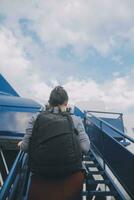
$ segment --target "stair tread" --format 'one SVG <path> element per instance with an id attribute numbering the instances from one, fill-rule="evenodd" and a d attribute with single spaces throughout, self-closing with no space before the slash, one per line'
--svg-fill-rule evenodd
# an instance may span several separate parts
<path id="1" fill-rule="evenodd" d="M 115 196 L 113 197 L 118 196 L 118 193 L 115 191 L 98 191 L 94 190 L 89 192 L 87 191 L 83 191 L 82 194 L 84 196 Z"/>
<path id="2" fill-rule="evenodd" d="M 115 191 L 99 191 L 93 190 L 95 191 L 90 191 L 89 194 L 91 196 L 95 195 L 96 196 L 117 196 L 117 192 Z"/>
<path id="3" fill-rule="evenodd" d="M 110 184 L 110 181 L 108 180 L 89 180 L 88 179 L 87 184 L 92 184 L 90 185 L 95 184 Z"/>

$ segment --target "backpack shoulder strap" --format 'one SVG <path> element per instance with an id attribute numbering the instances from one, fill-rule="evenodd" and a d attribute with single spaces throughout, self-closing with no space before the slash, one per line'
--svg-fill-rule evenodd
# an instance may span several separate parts
<path id="1" fill-rule="evenodd" d="M 32 132 L 33 135 L 33 132 L 36 132 L 38 128 L 38 121 L 39 121 L 42 114 L 47 113 L 49 112 L 47 111 L 41 111 L 37 116 L 34 122 Z"/>
<path id="2" fill-rule="evenodd" d="M 77 129 L 75 128 L 73 120 L 71 116 L 72 115 L 67 112 L 62 112 L 61 114 L 64 116 L 66 116 L 70 124 L 72 130 L 77 136 L 79 134 Z"/>

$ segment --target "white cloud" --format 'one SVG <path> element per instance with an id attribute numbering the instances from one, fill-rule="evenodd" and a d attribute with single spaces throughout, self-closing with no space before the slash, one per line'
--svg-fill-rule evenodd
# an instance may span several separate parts
<path id="1" fill-rule="evenodd" d="M 84 104 L 84 101 L 88 107 L 91 109 L 95 109 L 95 105 L 98 110 L 104 109 L 118 111 L 123 112 L 127 110 L 130 106 L 134 106 L 134 102 L 133 99 L 134 99 L 133 80 L 132 83 L 129 79 L 133 76 L 132 74 L 125 77 L 116 78 L 111 81 L 108 81 L 103 84 L 99 85 L 99 84 L 92 80 L 86 81 L 71 81 L 65 84 L 65 87 L 68 91 L 72 100 L 76 103 L 80 104 Z M 90 103 L 91 101 L 91 105 L 90 107 Z"/>
<path id="2" fill-rule="evenodd" d="M 123 63 L 123 57 L 122 59 L 121 55 L 113 55 L 112 60 L 119 65 L 122 65 Z"/>
<path id="3" fill-rule="evenodd" d="M 102 0 L 101 1 L 95 0 L 79 0 L 75 1 L 71 0 L 62 0 L 56 1 L 52 0 L 48 1 L 38 0 L 40 1 L 33 0 L 28 2 L 26 1 L 15 1 L 1 0 L 1 12 L 6 15 L 7 19 L 6 26 L 13 29 L 13 23 L 15 28 L 19 29 L 18 22 L 19 18 L 26 18 L 34 22 L 30 25 L 30 29 L 35 31 L 40 37 L 42 41 L 49 48 L 47 49 L 58 48 L 70 44 L 74 46 L 74 49 L 81 48 L 93 47 L 94 48 L 103 55 L 104 55 L 113 50 L 119 43 L 118 37 L 126 38 L 128 40 L 133 40 L 134 36 L 133 28 L 134 26 L 134 11 L 133 13 L 134 6 L 134 2 L 131 0 L 108 0 L 110 1 Z"/>
<path id="4" fill-rule="evenodd" d="M 20 77 L 20 75 L 24 72 L 23 76 L 24 75 L 25 77 L 25 73 L 29 72 L 28 71 L 29 62 L 24 58 L 23 52 L 21 48 L 21 46 L 19 46 L 18 41 L 13 36 L 11 32 L 5 29 L 0 29 L 0 42 L 1 46 L 0 51 L 0 68 L 2 73 L 7 73 L 8 76 L 12 75 L 12 79 L 10 80 L 14 80 L 15 78 L 16 82 Z"/>
<path id="5" fill-rule="evenodd" d="M 15 38 L 12 33 L 13 32 L 8 31 L 5 29 L 1 29 L 0 32 L 0 42 L 1 46 L 0 51 L 0 71 L 10 82 L 20 95 L 30 97 L 42 101 L 42 94 L 40 94 L 40 90 L 45 91 L 44 94 L 44 100 L 46 100 L 46 95 L 48 98 L 48 90 L 50 93 L 50 88 L 46 84 L 41 81 L 38 73 L 35 73 L 34 69 L 31 64 L 25 57 L 25 55 L 22 46 L 20 46 L 19 42 Z"/>
<path id="6" fill-rule="evenodd" d="M 57 80 L 50 80 L 51 85 L 48 85 L 44 78 L 44 75 L 41 74 L 40 68 L 36 68 L 32 65 L 32 61 L 27 59 L 25 55 L 24 48 L 16 38 L 11 31 L 4 28 L 0 30 L 0 42 L 1 46 L 0 51 L 0 69 L 3 75 L 7 76 L 6 77 L 21 95 L 29 97 L 34 98 L 42 103 L 48 99 L 50 91 L 52 87 L 61 83 Z M 133 83 L 134 85 L 133 79 L 134 71 L 132 70 L 127 76 L 121 77 L 116 77 L 112 80 L 106 81 L 102 84 L 100 84 L 90 78 L 89 80 L 79 80 L 71 78 L 67 80 L 64 84 L 64 86 L 67 90 L 69 94 L 72 103 L 83 102 L 89 102 L 89 104 L 94 101 L 98 109 L 99 109 L 97 101 L 99 101 L 104 103 L 107 109 L 124 111 L 128 109 L 130 106 L 134 106 L 134 96 Z"/>
<path id="7" fill-rule="evenodd" d="M 69 82 L 67 82 L 64 86 L 67 90 L 72 101 L 72 102 L 76 103 L 78 101 L 88 101 L 96 98 L 97 99 L 103 95 L 103 91 L 100 90 L 99 86 L 96 82 L 92 80 L 86 81 L 69 80 Z"/>
<path id="8" fill-rule="evenodd" d="M 112 73 L 113 77 L 119 77 L 120 76 L 120 72 L 118 71 L 116 71 Z"/>

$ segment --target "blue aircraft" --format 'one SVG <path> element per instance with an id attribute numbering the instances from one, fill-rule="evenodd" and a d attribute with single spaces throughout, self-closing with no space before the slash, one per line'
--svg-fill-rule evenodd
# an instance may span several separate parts
<path id="1" fill-rule="evenodd" d="M 1 74 L 0 77 L 0 163 L 1 161 L 0 170 L 0 180 L 1 184 L 3 183 L 6 177 L 9 172 L 12 165 L 18 152 L 18 150 L 17 143 L 21 140 L 24 135 L 25 131 L 29 118 L 36 113 L 41 109 L 41 105 L 33 100 L 20 97 L 19 95 L 5 79 Z"/>

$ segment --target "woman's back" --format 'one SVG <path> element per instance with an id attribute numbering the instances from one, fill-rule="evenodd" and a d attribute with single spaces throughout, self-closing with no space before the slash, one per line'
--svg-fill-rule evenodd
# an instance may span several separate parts
<path id="1" fill-rule="evenodd" d="M 75 170 L 70 173 L 66 174 L 66 176 L 56 176 L 58 177 L 51 176 L 51 178 L 44 176 L 42 176 L 37 173 L 36 172 L 32 174 L 31 179 L 29 194 L 29 200 L 77 200 L 81 199 L 81 193 L 83 185 L 84 178 L 84 174 L 82 170 L 82 168 Z M 68 96 L 65 90 L 61 87 L 57 87 L 53 89 L 50 95 L 49 102 L 51 110 L 51 112 L 55 113 L 64 112 L 66 109 L 68 101 Z M 89 149 L 90 145 L 89 139 L 85 132 L 85 130 L 81 119 L 72 115 L 72 119 L 74 126 L 78 133 L 77 138 L 80 144 L 80 148 L 83 153 L 87 153 Z M 30 122 L 26 131 L 26 133 L 21 143 L 19 143 L 20 148 L 25 151 L 29 152 L 29 145 L 33 134 L 33 130 L 34 124 L 36 120 L 35 116 Z M 53 134 L 56 133 L 56 127 L 54 131 L 53 129 Z M 33 147 L 33 152 L 37 148 L 35 144 L 35 149 Z M 36 157 L 35 159 L 35 163 L 34 164 L 36 168 Z M 57 144 L 57 148 L 60 148 L 60 143 L 59 146 Z M 66 153 L 71 151 L 68 149 Z M 67 160 L 64 158 L 63 162 Z M 56 154 L 54 159 L 56 160 Z M 61 155 L 62 153 L 62 148 L 61 150 Z M 44 163 L 47 165 L 47 162 Z M 58 166 L 58 163 L 55 164 Z M 53 156 L 53 152 L 51 155 Z M 63 145 L 66 145 L 66 141 L 65 144 Z M 44 133 L 45 135 L 45 130 Z M 54 170 L 54 165 L 53 168 Z M 36 144 L 36 140 L 35 143 Z"/>

